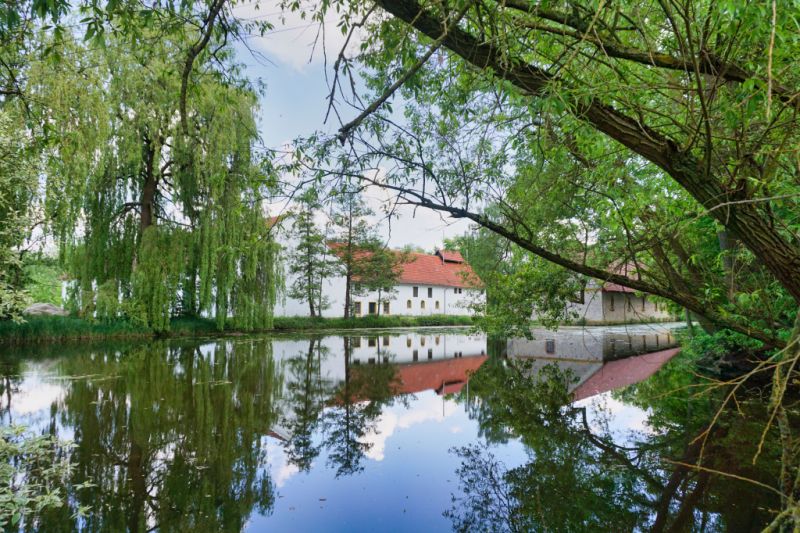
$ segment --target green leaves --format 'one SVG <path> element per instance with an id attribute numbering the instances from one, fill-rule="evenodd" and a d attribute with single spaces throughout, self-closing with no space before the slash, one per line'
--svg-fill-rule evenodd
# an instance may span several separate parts
<path id="1" fill-rule="evenodd" d="M 64 505 L 64 487 L 73 471 L 74 465 L 71 452 L 75 444 L 61 441 L 51 435 L 36 435 L 23 426 L 14 425 L 0 427 L 0 529 L 9 526 L 19 527 L 24 519 Z"/>

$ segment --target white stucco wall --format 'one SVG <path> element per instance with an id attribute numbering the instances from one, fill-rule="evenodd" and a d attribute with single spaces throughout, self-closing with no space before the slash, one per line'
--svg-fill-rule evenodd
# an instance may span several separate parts
<path id="1" fill-rule="evenodd" d="M 654 299 L 645 295 L 637 295 L 633 293 L 611 292 L 603 292 L 603 316 L 606 321 L 620 322 L 656 320 L 665 320 L 671 318 L 664 305 L 657 306 Z"/>
<path id="2" fill-rule="evenodd" d="M 459 289 L 452 287 L 425 285 L 400 284 L 395 287 L 395 292 L 388 299 L 384 292 L 380 301 L 389 301 L 389 312 L 385 314 L 382 303 L 378 314 L 417 316 L 440 314 L 449 315 L 473 315 L 474 313 L 470 306 L 474 302 L 482 302 L 485 297 L 483 291 L 472 289 Z M 325 317 L 340 317 L 344 315 L 345 279 L 342 275 L 325 280 L 323 291 L 331 305 L 321 313 Z M 275 316 L 309 316 L 308 304 L 284 295 L 275 306 Z M 361 317 L 369 314 L 369 305 L 372 301 L 377 307 L 379 301 L 377 290 L 363 295 L 357 295 L 352 298 L 354 306 L 356 302 L 361 303 Z M 291 284 L 292 280 L 288 275 L 285 283 L 288 288 Z M 414 297 L 414 287 L 418 288 L 418 296 Z"/>
<path id="3" fill-rule="evenodd" d="M 601 322 L 604 320 L 603 307 L 603 293 L 597 289 L 586 289 L 584 292 L 584 303 L 568 303 L 566 307 L 566 311 L 571 318 L 577 316 L 576 320 L 585 319 L 588 323 L 595 322 Z"/>

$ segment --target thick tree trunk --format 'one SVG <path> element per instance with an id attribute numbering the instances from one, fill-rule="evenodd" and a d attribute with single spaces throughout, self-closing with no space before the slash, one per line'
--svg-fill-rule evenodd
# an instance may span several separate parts
<path id="1" fill-rule="evenodd" d="M 727 231 L 721 231 L 717 233 L 720 249 L 723 253 L 723 265 L 726 275 L 726 282 L 728 290 L 728 298 L 732 300 L 736 292 L 735 256 L 734 255 L 738 242 L 735 236 L 731 236 Z"/>
<path id="2" fill-rule="evenodd" d="M 707 209 L 713 209 L 709 214 L 740 239 L 799 303 L 800 301 L 800 251 L 785 240 L 770 223 L 761 206 L 749 203 L 728 204 L 723 208 L 717 208 L 720 204 L 742 200 L 736 191 L 726 189 L 712 176 L 705 175 L 702 164 L 691 154 L 681 151 L 675 142 L 636 119 L 625 115 L 613 107 L 594 99 L 573 103 L 575 116 L 660 167 Z M 508 81 L 524 93 L 533 96 L 541 96 L 553 78 L 551 74 L 533 65 L 508 57 L 488 41 L 479 39 L 458 27 L 448 27 L 443 20 L 435 17 L 415 0 L 377 0 L 379 6 L 434 40 L 442 39 L 442 45 L 479 69 L 491 70 L 499 77 Z"/>
<path id="3" fill-rule="evenodd" d="M 157 178 L 155 174 L 155 151 L 151 140 L 145 136 L 143 150 L 144 166 L 143 171 L 144 177 L 144 181 L 140 197 L 140 206 L 141 210 L 140 221 L 140 227 L 142 232 L 153 224 L 154 218 L 154 207 L 157 188 Z"/>
<path id="4" fill-rule="evenodd" d="M 308 246 L 306 253 L 306 294 L 308 301 L 310 315 L 312 318 L 316 316 L 314 302 L 314 284 L 313 259 L 311 255 L 310 241 L 311 237 L 309 224 L 305 224 L 305 228 L 306 246 Z"/>
<path id="5" fill-rule="evenodd" d="M 346 278 L 345 301 L 344 318 L 350 318 L 351 314 L 351 291 L 352 281 L 353 254 L 354 250 L 353 241 L 353 216 L 352 201 L 351 199 L 349 204 L 348 219 L 347 249 L 346 266 Z"/>
<path id="6" fill-rule="evenodd" d="M 143 525 L 141 521 L 146 518 L 145 508 L 147 492 L 146 481 L 144 471 L 144 451 L 140 445 L 134 440 L 132 440 L 128 460 L 128 482 L 130 493 L 130 505 L 128 517 L 128 525 L 129 531 L 138 532 L 143 530 Z"/>

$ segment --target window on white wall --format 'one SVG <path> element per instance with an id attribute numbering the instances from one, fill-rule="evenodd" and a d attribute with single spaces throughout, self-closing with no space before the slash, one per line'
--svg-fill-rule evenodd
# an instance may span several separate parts
<path id="1" fill-rule="evenodd" d="M 440 302 L 437 300 L 435 303 L 435 309 L 438 310 L 440 309 Z"/>
<path id="2" fill-rule="evenodd" d="M 418 297 L 419 289 L 419 287 L 416 287 L 416 286 L 412 288 L 413 296 L 414 297 Z"/>
<path id="3" fill-rule="evenodd" d="M 425 300 L 421 300 L 420 303 L 420 307 L 421 309 L 425 309 Z"/>
<path id="4" fill-rule="evenodd" d="M 427 291 L 428 293 L 428 298 L 432 298 L 433 294 L 433 289 L 432 287 L 428 287 Z"/>
<path id="5" fill-rule="evenodd" d="M 408 299 L 410 300 L 407 300 L 407 309 L 411 309 L 412 307 L 412 300 Z"/>
<path id="6" fill-rule="evenodd" d="M 390 302 L 386 301 L 384 301 L 382 305 L 383 305 L 383 313 L 386 315 L 390 314 Z"/>
<path id="7" fill-rule="evenodd" d="M 354 313 L 356 316 L 360 316 L 362 312 L 361 302 L 355 302 L 354 305 Z"/>

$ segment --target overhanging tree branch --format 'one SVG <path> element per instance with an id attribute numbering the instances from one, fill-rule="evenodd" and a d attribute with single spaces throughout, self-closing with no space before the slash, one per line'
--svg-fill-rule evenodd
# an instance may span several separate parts
<path id="1" fill-rule="evenodd" d="M 432 200 L 427 196 L 411 188 L 385 182 L 359 174 L 350 174 L 343 172 L 343 176 L 355 178 L 364 183 L 389 190 L 401 196 L 407 204 L 447 213 L 456 218 L 465 218 L 507 239 L 515 244 L 539 257 L 573 272 L 604 282 L 614 283 L 638 291 L 658 296 L 671 301 L 705 318 L 710 322 L 720 327 L 727 328 L 763 342 L 769 347 L 784 347 L 785 342 L 764 331 L 728 319 L 705 305 L 690 293 L 677 291 L 673 287 L 669 290 L 644 280 L 632 278 L 570 259 L 541 246 L 483 215 L 462 208 Z"/>
<path id="2" fill-rule="evenodd" d="M 728 189 L 706 172 L 705 165 L 689 152 L 682 150 L 677 142 L 645 124 L 642 120 L 626 115 L 614 107 L 595 98 L 577 99 L 565 96 L 573 114 L 578 118 L 662 169 L 702 205 L 709 208 L 722 202 L 738 201 L 745 192 L 738 188 Z M 491 40 L 481 39 L 458 27 L 451 28 L 445 33 L 446 22 L 414 0 L 376 0 L 379 6 L 432 39 L 438 39 L 444 34 L 443 45 L 475 67 L 492 71 L 497 76 L 509 82 L 524 94 L 537 97 L 544 95 L 554 80 L 553 76 L 539 67 L 504 53 Z M 800 251 L 783 237 L 770 222 L 763 209 L 756 204 L 732 204 L 724 211 L 716 210 L 711 214 L 718 222 L 737 235 L 741 240 L 799 303 L 800 301 Z"/>

